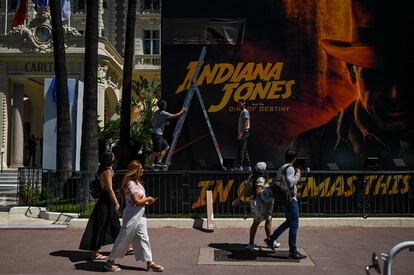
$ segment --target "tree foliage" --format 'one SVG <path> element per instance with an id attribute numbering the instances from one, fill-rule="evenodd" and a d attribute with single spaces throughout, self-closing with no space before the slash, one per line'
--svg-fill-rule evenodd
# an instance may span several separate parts
<path id="1" fill-rule="evenodd" d="M 160 97 L 160 87 L 159 82 L 154 80 L 150 82 L 141 76 L 138 80 L 133 81 L 132 85 L 133 95 L 131 99 L 130 109 L 131 113 L 130 130 L 130 142 L 135 151 L 131 153 L 133 157 L 137 158 L 146 163 L 148 154 L 152 147 L 151 133 L 152 123 L 152 115 L 156 108 L 156 104 Z M 116 109 L 117 118 L 109 121 L 103 127 L 99 127 L 98 136 L 101 151 L 119 144 L 120 117 L 121 107 L 121 102 L 119 102 Z"/>

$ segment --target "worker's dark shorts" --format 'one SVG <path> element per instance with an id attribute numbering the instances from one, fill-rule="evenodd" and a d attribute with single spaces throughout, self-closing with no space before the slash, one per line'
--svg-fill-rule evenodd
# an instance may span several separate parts
<path id="1" fill-rule="evenodd" d="M 153 150 L 155 152 L 160 152 L 165 149 L 168 145 L 167 141 L 164 139 L 162 135 L 160 135 L 152 133 Z"/>

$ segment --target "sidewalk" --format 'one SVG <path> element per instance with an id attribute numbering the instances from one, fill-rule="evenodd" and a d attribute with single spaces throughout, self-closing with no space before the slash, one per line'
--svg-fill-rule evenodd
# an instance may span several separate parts
<path id="1" fill-rule="evenodd" d="M 357 218 L 301 218 L 298 239 L 298 250 L 309 257 L 300 261 L 286 259 L 288 248 L 288 232 L 284 233 L 279 240 L 283 244 L 275 253 L 263 246 L 264 232 L 263 227 L 258 229 L 255 241 L 262 249 L 258 252 L 250 252 L 246 249 L 251 219 L 215 219 L 216 227 L 213 233 L 206 233 L 204 220 L 182 219 L 148 219 L 150 239 L 154 260 L 165 266 L 166 270 L 163 274 L 237 274 L 244 273 L 314 275 L 334 275 L 365 274 L 364 267 L 370 263 L 372 252 L 387 253 L 391 247 L 402 241 L 414 240 L 413 218 L 371 218 L 367 219 Z M 60 218 L 56 221 L 30 217 L 39 215 L 42 209 L 31 208 L 20 214 L 0 212 L 0 274 L 96 274 L 105 272 L 102 262 L 89 260 L 89 252 L 77 249 L 84 230 L 85 219 L 72 219 L 65 225 L 59 224 Z M 393 274 L 411 274 L 414 252 L 403 251 L 394 262 Z M 122 269 L 121 274 L 144 271 L 145 263 L 136 263 L 133 254 L 117 261 Z M 58 213 L 43 213 L 44 217 L 63 217 Z M 102 248 L 102 253 L 107 256 L 111 248 L 111 244 Z M 273 230 L 279 225 L 283 219 L 273 219 Z M 24 209 L 12 209 L 12 212 L 20 212 Z"/>
<path id="2" fill-rule="evenodd" d="M 24 214 L 15 214 L 7 212 L 0 212 L 0 229 L 4 229 L 9 228 L 9 229 L 16 228 L 68 228 L 68 225 L 62 225 L 54 224 L 54 221 L 47 220 L 35 217 L 30 217 Z"/>
<path id="3" fill-rule="evenodd" d="M 298 238 L 298 247 L 308 255 L 307 262 L 301 261 L 280 262 L 267 248 L 263 248 L 264 231 L 261 227 L 257 232 L 256 243 L 262 247 L 261 255 L 247 252 L 248 229 L 242 228 L 217 229 L 212 233 L 207 233 L 194 229 L 164 228 L 149 228 L 149 234 L 154 260 L 163 265 L 166 270 L 163 274 L 194 274 L 217 275 L 230 274 L 255 274 L 336 275 L 365 274 L 364 267 L 370 263 L 372 253 L 388 252 L 391 247 L 400 242 L 414 239 L 414 230 L 410 228 L 372 228 L 350 227 L 339 228 L 317 227 L 300 227 Z M 90 252 L 77 249 L 84 229 L 68 229 L 61 230 L 41 229 L 28 229 L 0 230 L 0 274 L 108 274 L 103 267 L 103 261 L 89 261 Z M 146 274 L 145 263 L 137 262 L 132 254 L 116 261 L 123 270 L 118 274 Z M 393 274 L 412 274 L 412 264 L 414 257 L 414 252 L 405 251 L 398 255 L 393 267 Z M 287 231 L 278 240 L 283 244 L 276 252 L 287 253 Z M 101 251 L 104 255 L 108 255 L 112 245 L 102 247 Z M 206 251 L 209 252 L 210 259 L 205 259 Z M 224 252 L 227 260 L 221 262 Z M 273 229 L 279 224 L 273 223 Z"/>

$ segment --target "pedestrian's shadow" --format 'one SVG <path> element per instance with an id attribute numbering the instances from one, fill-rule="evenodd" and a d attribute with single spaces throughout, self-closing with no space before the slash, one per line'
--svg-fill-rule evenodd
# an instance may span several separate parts
<path id="1" fill-rule="evenodd" d="M 51 252 L 50 254 L 51 256 L 68 258 L 74 265 L 75 269 L 93 272 L 101 272 L 105 271 L 104 266 L 105 261 L 99 261 L 95 260 L 95 261 L 90 258 L 91 252 L 86 251 L 74 250 L 58 250 L 60 251 Z M 139 267 L 130 266 L 124 265 L 117 265 L 122 269 L 129 270 L 142 271 L 146 271 L 146 269 Z M 107 256 L 110 254 L 107 252 L 99 252 L 103 255 Z"/>
<path id="2" fill-rule="evenodd" d="M 246 248 L 246 244 L 234 243 L 210 243 L 209 247 L 217 249 L 214 253 L 215 260 L 228 261 L 258 261 L 256 260 L 265 261 L 276 261 L 284 259 L 285 260 L 289 258 L 288 251 L 276 251 L 276 252 L 262 246 L 259 251 L 251 251 Z"/>

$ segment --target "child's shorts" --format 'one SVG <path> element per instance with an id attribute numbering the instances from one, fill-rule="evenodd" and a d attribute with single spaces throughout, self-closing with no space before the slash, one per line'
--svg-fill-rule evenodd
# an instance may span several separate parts
<path id="1" fill-rule="evenodd" d="M 254 220 L 258 222 L 261 222 L 268 219 L 268 218 L 272 216 L 274 204 L 274 200 L 273 200 L 269 202 L 265 202 L 259 198 L 250 201 L 251 211 Z"/>

